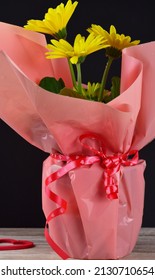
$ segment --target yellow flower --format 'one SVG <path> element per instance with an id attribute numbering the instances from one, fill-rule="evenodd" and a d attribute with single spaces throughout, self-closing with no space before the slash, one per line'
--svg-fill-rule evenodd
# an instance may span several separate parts
<path id="1" fill-rule="evenodd" d="M 51 42 L 53 44 L 48 44 L 47 47 L 50 51 L 46 53 L 46 57 L 50 59 L 56 58 L 60 58 L 65 57 L 69 59 L 72 64 L 75 64 L 83 62 L 86 56 L 90 54 L 103 48 L 107 47 L 107 45 L 105 45 L 101 44 L 103 40 L 100 35 L 95 37 L 94 34 L 89 34 L 87 38 L 85 40 L 85 37 L 78 34 L 75 38 L 73 46 L 65 40 L 64 39 L 60 39 L 59 41 L 53 39 Z"/>
<path id="2" fill-rule="evenodd" d="M 52 35 L 58 39 L 62 38 L 66 38 L 67 33 L 66 28 L 67 25 L 69 20 L 71 17 L 78 3 L 76 0 L 73 4 L 72 1 L 73 0 L 68 0 L 68 1 L 65 7 L 63 3 L 62 3 L 55 8 L 49 8 L 47 13 L 45 15 L 43 20 L 33 20 L 35 19 L 28 20 L 27 25 L 24 26 L 24 28 L 32 31 L 39 32 Z"/>
<path id="3" fill-rule="evenodd" d="M 109 33 L 99 25 L 92 24 L 90 28 L 89 28 L 86 30 L 90 33 L 92 33 L 95 35 L 99 35 L 106 41 L 110 48 L 111 47 L 115 49 L 120 51 L 125 48 L 136 45 L 140 43 L 140 40 L 131 41 L 131 37 L 130 36 L 126 36 L 123 34 L 119 34 L 116 32 L 116 28 L 112 25 L 110 27 L 110 31 Z"/>

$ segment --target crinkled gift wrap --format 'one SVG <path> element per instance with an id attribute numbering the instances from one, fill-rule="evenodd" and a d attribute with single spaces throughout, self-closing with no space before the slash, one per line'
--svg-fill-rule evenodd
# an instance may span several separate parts
<path id="1" fill-rule="evenodd" d="M 122 53 L 121 82 L 121 94 L 116 98 L 107 104 L 68 97 L 48 92 L 38 86 L 38 81 L 45 76 L 62 77 L 68 87 L 72 86 L 68 65 L 65 59 L 45 60 L 46 42 L 44 35 L 29 31 L 23 28 L 0 22 L 0 118 L 31 144 L 50 154 L 54 148 L 64 155 L 81 154 L 82 150 L 78 140 L 80 136 L 87 133 L 98 134 L 110 154 L 123 153 L 132 150 L 140 150 L 155 138 L 155 114 L 154 110 L 155 98 L 155 42 L 148 43 L 124 49 Z M 82 167 L 71 172 L 53 183 L 55 192 L 62 191 L 62 196 L 67 202 L 68 208 L 64 214 L 52 220 L 50 226 L 50 233 L 61 248 L 67 250 L 69 257 L 74 257 L 71 247 L 77 246 L 76 258 L 90 258 L 94 257 L 100 258 L 101 251 L 98 256 L 93 250 L 97 250 L 99 240 L 108 235 L 109 244 L 118 244 L 110 257 L 106 249 L 105 258 L 115 258 L 120 257 L 130 251 L 135 241 L 129 243 L 127 225 L 132 226 L 128 221 L 134 217 L 129 212 L 135 213 L 134 220 L 137 212 L 142 208 L 144 191 L 142 170 L 144 170 L 144 162 L 133 166 L 121 168 L 122 174 L 119 181 L 119 199 L 109 201 L 102 192 L 102 186 L 98 187 L 97 179 L 93 178 L 91 186 L 86 184 L 91 174 L 83 176 L 83 172 L 97 172 L 101 175 L 104 171 L 96 163 L 89 167 Z M 95 221 L 104 225 L 100 231 L 100 237 L 96 237 L 93 229 L 89 241 L 87 233 L 90 221 L 93 217 Z M 56 206 L 46 197 L 48 210 L 45 206 L 45 197 L 43 201 L 43 207 L 46 215 Z M 59 233 L 65 236 L 63 241 L 56 237 L 55 230 L 60 226 L 59 219 L 64 220 Z M 133 230 L 130 236 L 134 239 L 140 226 L 140 221 L 133 226 Z M 90 200 L 84 190 L 92 196 L 91 189 L 96 193 L 97 204 Z M 104 215 L 104 211 L 110 213 L 99 219 L 99 213 L 95 214 L 100 205 L 101 209 L 105 207 L 100 213 Z M 80 236 L 76 238 L 76 227 L 82 222 Z M 72 220 L 72 226 L 67 230 L 66 225 L 69 215 Z M 126 242 L 122 237 L 121 225 L 127 232 Z M 121 212 L 125 220 L 123 226 L 120 221 Z M 89 219 L 82 220 L 87 211 Z M 130 173 L 135 170 L 135 180 Z M 85 199 L 77 198 L 77 193 Z M 91 250 L 92 243 L 97 245 Z M 105 225 L 111 229 L 105 230 Z M 102 202 L 98 201 L 102 196 Z M 74 203 L 70 204 L 72 198 Z M 132 208 L 135 204 L 136 209 Z M 79 245 L 83 242 L 83 246 Z"/>

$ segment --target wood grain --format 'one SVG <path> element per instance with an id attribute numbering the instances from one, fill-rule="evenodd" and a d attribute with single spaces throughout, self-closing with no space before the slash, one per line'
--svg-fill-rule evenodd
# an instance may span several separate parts
<path id="1" fill-rule="evenodd" d="M 46 241 L 44 235 L 44 228 L 0 228 L 0 238 L 9 238 L 25 240 L 29 240 L 35 243 L 35 247 L 28 249 L 20 250 L 0 251 L 0 260 L 59 260 L 60 258 L 51 248 Z M 129 260 L 155 260 L 155 228 L 142 228 L 140 232 L 138 240 L 133 252 L 129 255 L 122 259 Z"/>

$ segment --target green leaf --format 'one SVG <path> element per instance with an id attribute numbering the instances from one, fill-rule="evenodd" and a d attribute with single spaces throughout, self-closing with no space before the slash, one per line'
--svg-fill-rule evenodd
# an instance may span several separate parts
<path id="1" fill-rule="evenodd" d="M 111 100 L 117 97 L 120 93 L 120 77 L 114 76 L 112 79 L 111 94 Z"/>
<path id="2" fill-rule="evenodd" d="M 103 102 L 106 103 L 110 102 L 112 100 L 117 97 L 120 93 L 120 77 L 114 76 L 111 81 L 112 81 L 112 85 L 110 91 L 105 90 L 105 93 L 103 97 Z"/>
<path id="3" fill-rule="evenodd" d="M 61 95 L 65 95 L 66 96 L 78 98 L 82 99 L 86 99 L 85 98 L 82 94 L 80 94 L 77 92 L 69 88 L 64 87 L 60 92 Z"/>
<path id="4" fill-rule="evenodd" d="M 39 86 L 42 87 L 44 89 L 54 93 L 60 93 L 60 92 L 65 86 L 65 84 L 63 80 L 61 79 L 63 78 L 61 78 L 57 80 L 53 77 L 45 77 L 40 81 Z"/>

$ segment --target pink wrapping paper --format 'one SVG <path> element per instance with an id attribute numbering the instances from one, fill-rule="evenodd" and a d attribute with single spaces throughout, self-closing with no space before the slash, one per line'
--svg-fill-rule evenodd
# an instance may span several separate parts
<path id="1" fill-rule="evenodd" d="M 67 201 L 67 209 L 64 215 L 61 215 L 51 221 L 49 229 L 52 238 L 60 248 L 64 250 L 71 258 L 84 259 L 115 259 L 120 258 L 130 253 L 134 248 L 141 225 L 143 212 L 144 190 L 144 179 L 143 174 L 145 167 L 145 161 L 139 161 L 138 165 L 127 167 L 123 167 L 119 176 L 119 199 L 115 199 L 111 201 L 106 198 L 102 180 L 103 174 L 103 170 L 99 164 L 93 164 L 90 168 L 86 167 L 80 168 L 70 172 L 52 185 L 52 191 Z M 43 168 L 43 180 L 42 187 L 43 208 L 46 218 L 55 207 L 55 203 L 48 198 L 45 192 L 45 178 L 60 167 L 60 163 L 49 157 L 44 161 Z"/>
<path id="2" fill-rule="evenodd" d="M 123 50 L 122 59 L 121 84 L 121 95 L 112 101 L 106 104 L 63 96 L 51 93 L 41 88 L 37 84 L 42 77 L 53 75 L 57 78 L 62 77 L 65 81 L 67 86 L 71 87 L 71 79 L 66 59 L 46 60 L 44 55 L 46 41 L 44 36 L 10 24 L 0 23 L 0 96 L 0 116 L 5 122 L 30 143 L 46 152 L 51 153 L 53 148 L 66 155 L 75 154 L 81 154 L 82 148 L 78 136 L 88 133 L 97 134 L 101 138 L 108 153 L 124 153 L 132 149 L 139 150 L 155 138 L 155 120 L 154 107 L 155 97 L 154 93 L 155 83 L 154 75 L 155 71 L 155 42 L 146 43 Z M 77 212 L 77 208 L 71 203 L 71 212 L 55 219 L 55 227 L 51 226 L 54 232 L 60 225 L 56 221 L 62 218 L 66 228 L 66 223 L 72 225 L 67 229 L 61 226 L 62 235 L 67 237 L 64 241 L 57 238 L 62 247 L 68 248 L 71 255 L 80 258 L 115 258 L 120 257 L 132 250 L 141 224 L 144 187 L 143 177 L 144 163 L 140 163 L 133 167 L 124 167 L 122 179 L 119 186 L 119 200 L 115 200 L 109 205 L 103 194 L 103 204 L 97 200 L 95 214 L 91 213 L 84 219 L 81 212 Z M 76 205 L 80 204 L 79 211 L 85 208 L 90 210 L 92 206 L 90 202 L 82 201 L 79 197 L 81 191 L 86 188 L 91 195 L 90 189 L 87 185 L 86 174 L 91 171 L 93 183 L 92 188 L 92 193 L 96 191 L 95 186 L 97 182 L 95 176 L 96 172 L 100 176 L 103 171 L 99 166 L 94 165 L 90 168 L 74 170 L 75 179 L 70 178 L 69 174 L 55 183 L 55 191 L 59 188 L 66 199 L 76 201 Z M 106 235 L 105 228 L 99 233 L 103 232 L 102 238 L 106 238 L 107 247 L 102 257 L 97 249 L 100 245 L 99 243 L 92 249 L 93 240 L 97 238 L 94 232 L 90 235 L 89 248 L 85 247 L 90 224 L 86 222 L 88 218 L 95 221 L 99 212 L 102 220 L 111 219 Z M 75 234 L 77 225 L 73 220 L 74 209 L 77 215 L 77 222 L 83 224 L 84 230 L 82 234 L 85 238 L 81 239 L 81 234 Z M 52 206 L 43 192 L 43 207 L 46 214 Z M 128 209 L 129 205 L 137 205 L 136 196 L 141 209 L 138 213 L 133 213 L 133 209 Z M 99 210 L 99 206 L 107 208 L 108 216 Z M 111 244 L 116 245 L 114 251 L 108 254 Z M 128 234 L 126 222 L 131 229 L 132 234 Z M 131 220 L 135 220 L 134 224 L 130 223 L 130 214 L 131 210 Z M 135 171 L 134 180 L 130 174 Z M 77 187 L 80 181 L 83 187 Z M 77 240 L 76 251 L 74 241 Z M 66 184 L 69 191 L 66 191 Z M 85 197 L 88 199 L 88 192 Z M 82 241 L 83 245 L 79 246 Z"/>
<path id="3" fill-rule="evenodd" d="M 0 74 L 0 117 L 29 142 L 47 152 L 51 152 L 55 141 L 64 154 L 69 154 L 82 151 L 78 139 L 79 135 L 89 132 L 99 134 L 102 138 L 107 148 L 112 152 L 125 152 L 131 149 L 140 149 L 154 139 L 155 133 L 154 126 L 155 122 L 154 105 L 154 101 L 155 97 L 154 93 L 155 49 L 155 42 L 148 43 L 128 48 L 123 51 L 121 81 L 121 90 L 122 94 L 112 101 L 107 104 L 91 101 L 84 100 L 53 94 L 39 87 L 37 83 L 40 78 L 47 75 L 53 75 L 57 78 L 61 76 L 65 81 L 67 86 L 71 86 L 71 79 L 68 66 L 65 59 L 58 59 L 50 61 L 44 58 L 45 46 L 45 39 L 43 35 L 23 29 L 23 28 L 1 23 L 0 26 L 0 34 L 1 38 L 0 47 L 0 61 L 1 65 Z"/>

